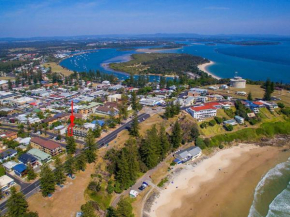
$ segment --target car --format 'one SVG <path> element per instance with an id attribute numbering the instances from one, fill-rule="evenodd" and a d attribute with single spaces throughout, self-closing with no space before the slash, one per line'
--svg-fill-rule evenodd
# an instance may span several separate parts
<path id="1" fill-rule="evenodd" d="M 146 187 L 142 185 L 138 188 L 140 191 L 143 191 Z"/>

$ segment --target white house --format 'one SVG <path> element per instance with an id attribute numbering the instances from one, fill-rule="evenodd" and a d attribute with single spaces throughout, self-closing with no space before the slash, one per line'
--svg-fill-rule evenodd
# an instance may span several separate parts
<path id="1" fill-rule="evenodd" d="M 0 188 L 2 192 L 9 189 L 10 188 L 14 185 L 15 185 L 15 183 L 13 179 L 6 175 L 2 176 L 0 178 Z"/>
<path id="2" fill-rule="evenodd" d="M 199 120 L 211 117 L 215 117 L 217 114 L 217 109 L 221 107 L 219 103 L 215 102 L 209 102 L 211 103 L 206 103 L 200 106 L 191 107 L 186 110 L 192 117 Z"/>

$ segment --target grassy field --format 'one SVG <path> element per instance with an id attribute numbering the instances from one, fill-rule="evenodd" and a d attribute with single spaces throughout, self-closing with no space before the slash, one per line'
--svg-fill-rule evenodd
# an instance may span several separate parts
<path id="1" fill-rule="evenodd" d="M 11 80 L 11 81 L 16 79 L 14 78 L 16 77 L 0 77 L 0 80 Z"/>
<path id="2" fill-rule="evenodd" d="M 60 73 L 64 75 L 64 76 L 68 76 L 72 74 L 73 72 L 67 69 L 66 69 L 54 62 L 51 62 L 43 64 L 46 68 L 51 67 L 52 72 Z"/>
<path id="3" fill-rule="evenodd" d="M 247 95 L 250 91 L 252 94 L 253 98 L 263 98 L 264 94 L 264 89 L 261 88 L 260 85 L 251 85 L 247 84 L 245 89 L 241 89 L 235 88 L 230 87 L 229 89 L 225 90 L 220 90 L 210 91 L 216 94 L 220 94 L 238 98 L 245 99 L 248 97 L 246 96 L 241 96 L 234 94 L 238 91 L 243 91 L 247 93 Z M 281 98 L 281 103 L 282 101 L 285 105 L 290 106 L 290 94 L 289 92 L 285 90 L 283 91 L 279 91 L 275 90 L 273 94 L 271 95 L 280 98 Z M 206 87 L 208 87 L 207 85 Z"/>

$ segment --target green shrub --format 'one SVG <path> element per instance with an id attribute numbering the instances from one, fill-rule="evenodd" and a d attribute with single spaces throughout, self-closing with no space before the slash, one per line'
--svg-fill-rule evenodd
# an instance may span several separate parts
<path id="1" fill-rule="evenodd" d="M 227 124 L 224 126 L 227 131 L 232 131 L 233 130 L 233 126 L 229 124 Z"/>
<path id="2" fill-rule="evenodd" d="M 216 121 L 215 120 L 211 120 L 210 122 L 209 120 L 209 125 L 212 126 L 216 125 Z"/>
<path id="3" fill-rule="evenodd" d="M 223 121 L 223 119 L 221 118 L 216 116 L 215 118 L 214 116 L 214 120 L 215 120 L 217 124 L 221 124 Z"/>

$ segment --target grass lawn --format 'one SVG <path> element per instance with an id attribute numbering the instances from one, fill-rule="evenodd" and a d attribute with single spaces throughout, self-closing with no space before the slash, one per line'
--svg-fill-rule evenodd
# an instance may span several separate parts
<path id="1" fill-rule="evenodd" d="M 64 76 L 68 76 L 72 74 L 73 72 L 67 69 L 66 69 L 54 62 L 51 62 L 43 64 L 45 68 L 51 67 L 52 72 L 60 73 L 64 75 Z"/>
<path id="2" fill-rule="evenodd" d="M 0 80 L 11 80 L 11 81 L 16 79 L 14 78 L 16 77 L 0 77 Z"/>
<path id="3" fill-rule="evenodd" d="M 29 210 L 38 212 L 39 216 L 44 217 L 58 216 L 67 217 L 75 216 L 76 212 L 80 211 L 80 206 L 86 202 L 84 195 L 84 191 L 91 180 L 91 175 L 95 170 L 95 164 L 89 164 L 84 172 L 77 172 L 76 177 L 73 181 L 72 179 L 68 178 L 63 188 L 56 187 L 56 192 L 54 192 L 51 198 L 44 198 L 40 192 L 28 198 Z"/>

